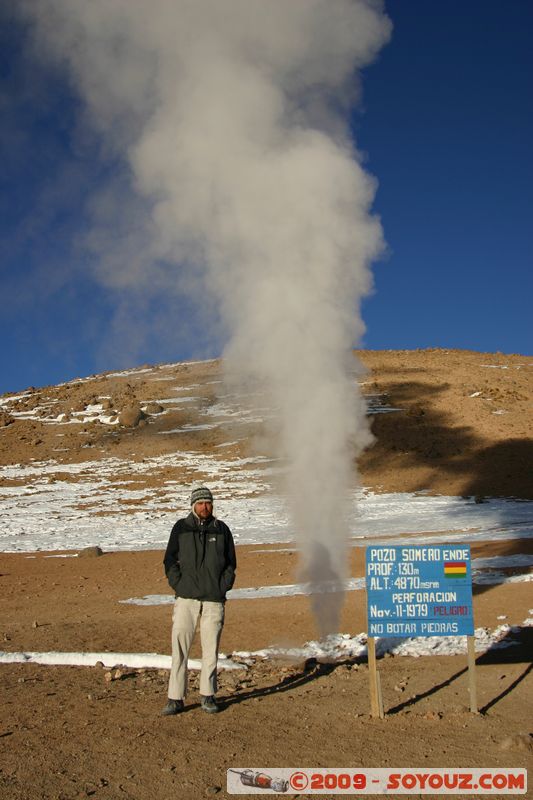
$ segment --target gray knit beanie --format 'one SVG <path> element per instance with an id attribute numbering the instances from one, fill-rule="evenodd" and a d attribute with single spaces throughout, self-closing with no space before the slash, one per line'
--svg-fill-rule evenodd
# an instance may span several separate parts
<path id="1" fill-rule="evenodd" d="M 192 508 L 198 502 L 203 501 L 207 501 L 213 504 L 213 496 L 210 490 L 206 487 L 201 486 L 194 489 L 191 494 L 190 503 Z"/>

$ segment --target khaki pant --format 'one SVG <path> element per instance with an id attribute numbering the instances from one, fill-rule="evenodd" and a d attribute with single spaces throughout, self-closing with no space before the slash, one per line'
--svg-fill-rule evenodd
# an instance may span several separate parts
<path id="1" fill-rule="evenodd" d="M 172 657 L 168 693 L 169 699 L 183 699 L 187 693 L 187 666 L 188 656 L 199 617 L 202 654 L 202 665 L 200 681 L 200 694 L 206 696 L 215 695 L 217 688 L 217 664 L 219 643 L 224 621 L 224 603 L 183 598 L 178 597 L 174 603 L 172 634 Z"/>

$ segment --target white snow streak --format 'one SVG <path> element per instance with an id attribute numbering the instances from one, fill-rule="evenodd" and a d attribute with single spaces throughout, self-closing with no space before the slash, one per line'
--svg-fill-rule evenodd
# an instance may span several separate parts
<path id="1" fill-rule="evenodd" d="M 153 653 L 87 652 L 35 652 L 31 651 L 17 652 L 6 652 L 0 651 L 0 663 L 35 663 L 45 665 L 84 666 L 95 666 L 100 663 L 104 666 L 109 668 L 121 666 L 136 669 L 146 668 L 157 669 L 170 669 L 171 661 L 171 656 Z M 242 666 L 221 655 L 217 664 L 219 669 L 242 669 Z M 201 661 L 194 659 L 189 659 L 187 668 L 197 670 L 201 669 Z"/>
<path id="2" fill-rule="evenodd" d="M 313 657 L 319 660 L 336 660 L 344 658 L 359 658 L 367 655 L 367 633 L 361 633 L 353 637 L 348 634 L 335 634 L 323 640 L 307 642 L 303 647 L 287 648 L 271 647 L 256 651 L 236 651 L 232 655 L 240 659 L 253 658 L 283 658 L 301 660 Z M 378 655 L 383 655 L 388 652 L 400 656 L 456 655 L 466 653 L 466 637 L 462 636 L 439 637 L 400 638 L 388 638 L 376 639 L 376 650 Z M 475 633 L 475 649 L 479 654 L 491 649 L 504 648 L 518 645 L 521 628 L 517 626 L 502 625 L 491 631 L 487 628 L 476 628 Z"/>
<path id="3" fill-rule="evenodd" d="M 510 575 L 503 572 L 501 570 L 520 566 L 527 567 L 533 565 L 533 555 L 521 555 L 519 556 L 503 556 L 491 558 L 473 560 L 472 581 L 474 585 L 495 585 L 533 581 L 533 573 L 528 572 Z M 303 595 L 309 595 L 317 592 L 317 587 L 312 588 L 309 583 L 273 585 L 232 589 L 227 594 L 227 600 L 244 600 Z M 167 605 L 174 603 L 174 596 L 170 594 L 155 594 L 118 601 L 119 603 L 143 606 Z M 356 591 L 365 589 L 365 577 L 345 579 L 342 585 L 344 591 Z M 325 592 L 338 590 L 338 584 L 334 583 L 329 586 L 324 583 L 319 591 Z M 500 570 L 491 569 L 485 571 L 476 566 L 485 562 L 490 563 L 494 566 L 498 566 Z"/>
<path id="4" fill-rule="evenodd" d="M 347 634 L 334 634 L 321 641 L 309 641 L 301 647 L 290 648 L 272 647 L 254 651 L 236 651 L 229 657 L 221 655 L 218 662 L 218 669 L 246 669 L 245 664 L 254 658 L 303 660 L 312 657 L 326 661 L 348 658 L 359 658 L 367 656 L 367 633 L 361 633 L 355 636 Z M 148 668 L 170 670 L 171 657 L 154 653 L 129 653 L 107 652 L 88 653 L 74 652 L 10 652 L 0 651 L 0 663 L 34 663 L 46 665 L 95 666 L 99 663 L 108 668 L 122 666 L 134 669 Z M 452 636 L 448 637 L 390 638 L 377 639 L 376 647 L 379 656 L 388 652 L 401 656 L 454 655 L 466 653 L 466 637 Z M 501 625 L 492 631 L 487 628 L 476 628 L 475 633 L 475 648 L 478 654 L 494 649 L 519 645 L 520 626 Z M 197 670 L 201 669 L 201 662 L 191 658 L 188 662 L 189 669 Z M 533 620 L 527 619 L 522 626 L 530 626 Z"/>

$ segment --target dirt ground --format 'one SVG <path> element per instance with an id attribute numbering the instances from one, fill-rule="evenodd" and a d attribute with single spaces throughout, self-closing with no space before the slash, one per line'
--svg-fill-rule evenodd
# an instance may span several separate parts
<path id="1" fill-rule="evenodd" d="M 513 496 L 533 499 L 533 359 L 529 357 L 477 353 L 462 351 L 423 350 L 403 351 L 361 352 L 360 357 L 369 371 L 364 391 L 382 393 L 389 399 L 391 406 L 403 409 L 402 413 L 377 415 L 371 423 L 376 443 L 363 454 L 360 463 L 363 483 L 390 491 L 428 490 L 438 494 L 465 496 Z"/>
<path id="2" fill-rule="evenodd" d="M 336 664 L 256 660 L 252 665 L 220 673 L 221 714 L 208 716 L 199 707 L 197 674 L 193 671 L 186 712 L 176 717 L 162 718 L 160 712 L 166 700 L 168 673 L 163 670 L 111 670 L 101 667 L 67 667 L 5 664 L 0 666 L 0 797 L 12 800 L 80 798 L 162 800 L 174 796 L 193 800 L 212 794 L 225 797 L 226 770 L 231 767 L 533 767 L 533 744 L 531 718 L 533 629 L 521 626 L 532 604 L 530 583 L 517 583 L 484 588 L 475 595 L 475 626 L 497 627 L 499 617 L 517 628 L 512 637 L 518 644 L 477 657 L 476 671 L 479 714 L 470 714 L 466 656 L 386 657 L 379 661 L 386 716 L 384 721 L 370 717 L 368 669 L 363 660 L 349 659 Z M 118 602 L 133 596 L 168 592 L 162 572 L 160 552 L 109 553 L 97 558 L 51 559 L 40 553 L 32 560 L 21 554 L 0 555 L 3 600 L 0 621 L 4 650 L 154 652 L 169 653 L 171 606 L 134 606 Z M 259 600 L 229 600 L 221 649 L 227 654 L 273 645 L 299 645 L 317 635 L 307 597 L 290 597 Z M 239 585 L 267 584 L 292 581 L 295 555 L 250 546 L 238 548 Z M 352 634 L 366 629 L 364 593 L 357 591 L 346 594 L 341 631 Z M 505 544 L 476 545 L 472 555 L 498 555 Z M 362 549 L 353 550 L 352 574 L 363 574 Z M 199 656 L 199 642 L 195 640 L 191 656 Z"/>
<path id="3" fill-rule="evenodd" d="M 531 582 L 478 587 L 474 599 L 475 624 L 493 629 L 503 621 L 514 626 L 513 645 L 478 656 L 476 668 L 479 714 L 470 714 L 466 656 L 384 657 L 379 663 L 386 714 L 384 721 L 370 717 L 367 664 L 354 658 L 335 664 L 254 659 L 254 664 L 220 675 L 221 714 L 208 716 L 199 707 L 195 672 L 186 711 L 177 717 L 161 718 L 169 675 L 164 671 L 45 666 L 0 664 L 0 798 L 12 800 L 63 800 L 93 796 L 99 800 L 195 800 L 207 796 L 226 797 L 226 770 L 231 767 L 527 767 L 533 767 L 532 678 L 533 629 L 523 624 L 533 613 Z M 359 353 L 368 371 L 363 389 L 401 412 L 374 415 L 371 425 L 377 442 L 359 460 L 363 484 L 379 491 L 428 491 L 445 494 L 533 498 L 532 359 L 521 356 L 426 350 Z M 132 597 L 169 592 L 162 570 L 162 552 L 107 553 L 97 558 L 47 558 L 45 554 L 0 553 L 0 634 L 3 651 L 65 651 L 170 652 L 171 606 L 136 606 L 119 602 Z M 201 406 L 215 401 L 220 365 L 216 363 L 169 367 L 122 377 L 100 376 L 63 387 L 33 388 L 12 407 L 20 411 L 37 408 L 43 419 L 21 419 L 4 410 L 0 426 L 0 464 L 55 458 L 59 465 L 114 455 L 135 459 L 170 451 L 178 445 L 170 436 L 153 436 L 153 431 L 198 421 Z M 221 649 L 227 654 L 277 645 L 300 645 L 317 636 L 307 597 L 229 600 Z M 44 415 L 84 410 L 105 394 L 114 411 L 162 397 L 161 380 L 194 386 L 201 405 L 159 416 L 149 416 L 143 425 L 113 427 L 96 422 L 45 424 Z M 240 546 L 237 587 L 290 583 L 295 580 L 297 555 L 278 547 Z M 364 592 L 347 593 L 339 630 L 352 635 L 367 629 Z M 532 552 L 532 539 L 472 544 L 472 557 Z M 179 446 L 203 452 L 215 446 L 228 430 L 182 434 Z M 351 575 L 363 575 L 363 549 L 352 549 Z M 235 445 L 235 454 L 244 455 L 252 448 L 254 437 Z M 168 471 L 151 479 L 168 480 Z M 191 656 L 200 654 L 197 641 Z"/>

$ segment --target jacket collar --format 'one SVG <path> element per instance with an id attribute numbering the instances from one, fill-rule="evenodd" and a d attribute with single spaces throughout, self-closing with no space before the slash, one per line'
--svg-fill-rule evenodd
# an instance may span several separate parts
<path id="1" fill-rule="evenodd" d="M 207 527 L 211 525 L 215 521 L 215 517 L 213 515 L 203 523 L 197 515 L 192 510 L 186 518 L 186 522 L 189 527 L 195 529 L 199 529 L 202 527 Z"/>

